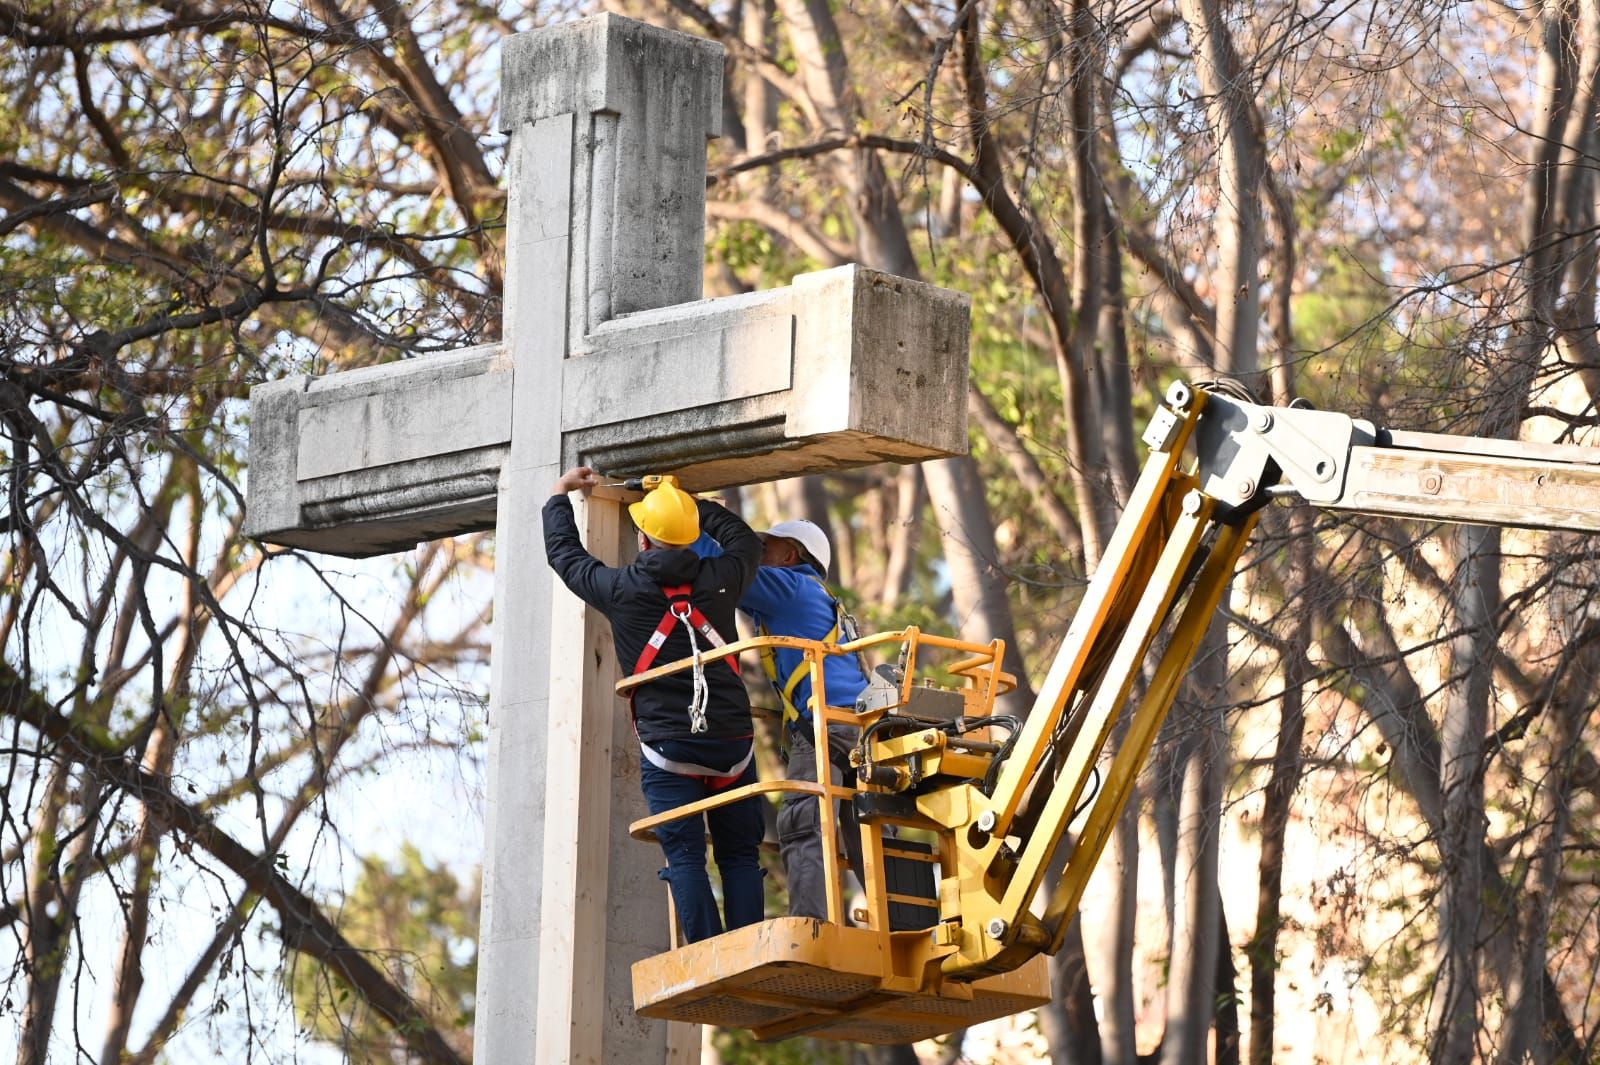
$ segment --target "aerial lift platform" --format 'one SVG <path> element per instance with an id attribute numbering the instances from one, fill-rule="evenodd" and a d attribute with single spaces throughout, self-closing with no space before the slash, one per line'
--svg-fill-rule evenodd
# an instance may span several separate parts
<path id="1" fill-rule="evenodd" d="M 1340 413 L 1254 404 L 1227 390 L 1197 390 L 1180 381 L 1169 389 L 1144 436 L 1150 456 L 1026 720 L 994 714 L 995 699 L 1015 682 L 1001 670 L 1003 643 L 970 644 L 906 628 L 839 646 L 773 636 L 728 645 L 730 653 L 769 644 L 802 649 L 823 711 L 814 715 L 818 760 L 825 759 L 827 723 L 850 724 L 861 732 L 852 760 L 858 779 L 839 785 L 762 781 L 634 823 L 635 838 L 652 839 L 654 826 L 753 794 L 804 790 L 856 807 L 862 840 L 865 905 L 846 915 L 838 847 L 824 847 L 829 919 L 779 917 L 644 959 L 633 967 L 635 1007 L 643 1016 L 750 1029 L 761 1040 L 801 1035 L 873 1043 L 911 1042 L 1040 1005 L 1050 996 L 1044 956 L 1058 951 L 1095 866 L 1264 506 L 1278 499 L 1356 513 L 1537 529 L 1600 532 L 1600 449 L 1386 430 Z M 827 706 L 822 664 L 827 656 L 873 650 L 898 653 L 852 708 Z M 1111 728 L 1151 655 L 1151 679 L 1119 739 Z M 917 681 L 918 667 L 939 654 L 958 654 L 937 685 Z M 1052 858 L 1070 832 L 1066 862 L 1040 908 L 1036 903 Z M 619 693 L 693 663 L 686 659 L 623 680 Z M 820 802 L 822 837 L 839 838 L 833 802 Z"/>

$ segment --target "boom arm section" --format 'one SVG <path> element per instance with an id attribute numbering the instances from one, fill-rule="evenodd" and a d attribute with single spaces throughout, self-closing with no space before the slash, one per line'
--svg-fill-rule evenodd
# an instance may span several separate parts
<path id="1" fill-rule="evenodd" d="M 1342 414 L 1295 407 L 1277 408 L 1242 402 L 1225 395 L 1212 394 L 1194 434 L 1201 491 L 1232 507 L 1250 506 L 1272 496 L 1291 495 L 1315 505 L 1367 514 L 1420 518 L 1428 520 L 1556 530 L 1600 531 L 1600 449 L 1474 437 L 1386 430 Z M 1173 432 L 1179 415 L 1170 406 L 1161 408 L 1145 439 Z"/>
<path id="2" fill-rule="evenodd" d="M 955 872 L 940 883 L 941 938 L 956 948 L 941 961 L 945 975 L 968 979 L 1012 969 L 1039 951 L 1055 952 L 1221 598 L 1263 506 L 1278 497 L 1359 513 L 1544 529 L 1600 532 L 1600 449 L 1392 431 L 1337 413 L 1257 405 L 1217 392 L 1197 392 L 1180 383 L 1172 387 L 1144 437 L 1151 454 L 1023 728 L 983 781 L 926 782 L 915 799 L 919 812 L 959 840 Z M 1051 858 L 1071 824 L 1078 824 L 1070 855 L 1042 913 L 1031 910 Z M 1121 731 L 1113 727 L 1150 655 L 1156 654 L 1151 680 Z"/>

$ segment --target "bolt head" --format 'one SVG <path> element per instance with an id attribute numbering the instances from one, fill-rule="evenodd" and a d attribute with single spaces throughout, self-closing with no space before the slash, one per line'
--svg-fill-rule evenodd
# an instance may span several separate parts
<path id="1" fill-rule="evenodd" d="M 988 833 L 993 831 L 997 823 L 997 816 L 993 810 L 984 810 L 978 817 L 976 823 L 980 831 Z"/>
<path id="2" fill-rule="evenodd" d="M 1184 497 L 1181 505 L 1184 513 L 1191 516 L 1196 515 L 1200 512 L 1202 505 L 1201 495 L 1195 491 L 1190 491 Z"/>
<path id="3" fill-rule="evenodd" d="M 996 917 L 991 919 L 986 926 L 986 932 L 989 937 L 997 941 L 1003 939 L 1008 929 L 1007 922 L 1000 918 Z"/>
<path id="4" fill-rule="evenodd" d="M 1252 415 L 1251 422 L 1251 428 L 1257 432 L 1264 433 L 1270 430 L 1273 424 L 1273 418 L 1271 413 L 1266 410 L 1258 410 Z"/>
<path id="5" fill-rule="evenodd" d="M 1256 487 L 1254 482 L 1248 479 L 1244 479 L 1239 482 L 1236 487 L 1238 492 L 1242 498 L 1247 499 L 1253 495 Z"/>

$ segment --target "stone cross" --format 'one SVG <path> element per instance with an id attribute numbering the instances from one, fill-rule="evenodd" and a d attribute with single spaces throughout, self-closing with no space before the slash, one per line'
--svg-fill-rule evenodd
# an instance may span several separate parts
<path id="1" fill-rule="evenodd" d="M 503 56 L 501 130 L 510 135 L 504 330 L 501 343 L 364 369 L 274 382 L 253 389 L 247 532 L 261 540 L 353 557 L 402 550 L 429 539 L 494 528 L 496 563 L 485 865 L 474 1058 L 480 1063 L 697 1061 L 696 1028 L 637 1019 L 631 1007 L 631 962 L 669 947 L 659 849 L 631 841 L 626 825 L 642 813 L 636 742 L 612 690 L 619 675 L 606 622 L 560 586 L 544 562 L 539 512 L 560 470 L 584 462 L 609 475 L 675 472 L 692 491 L 890 460 L 908 462 L 966 450 L 967 298 L 854 266 L 804 275 L 787 288 L 703 301 L 705 146 L 720 130 L 723 61 L 721 46 L 608 14 L 509 38 Z M 618 501 L 598 494 L 577 505 L 579 527 L 591 552 L 616 565 L 631 557 L 632 530 Z"/>

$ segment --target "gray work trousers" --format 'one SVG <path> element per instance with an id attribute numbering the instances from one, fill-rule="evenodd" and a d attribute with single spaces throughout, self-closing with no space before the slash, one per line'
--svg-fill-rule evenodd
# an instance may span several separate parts
<path id="1" fill-rule="evenodd" d="M 825 879 L 818 799 L 816 795 L 788 793 L 777 816 L 780 850 L 788 885 L 790 915 L 827 919 L 827 887 Z M 790 781 L 816 781 L 817 767 L 812 727 L 808 722 L 790 733 L 790 746 L 786 777 Z M 830 781 L 837 786 L 853 778 L 848 754 L 858 740 L 858 730 L 847 725 L 828 726 Z M 853 803 L 834 803 L 835 818 L 852 868 L 861 876 L 862 862 L 860 835 Z M 847 914 L 840 915 L 849 924 Z"/>

